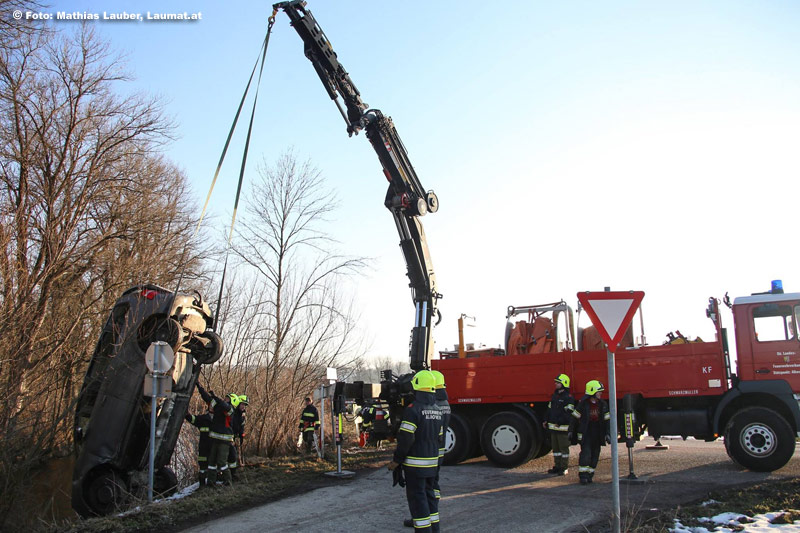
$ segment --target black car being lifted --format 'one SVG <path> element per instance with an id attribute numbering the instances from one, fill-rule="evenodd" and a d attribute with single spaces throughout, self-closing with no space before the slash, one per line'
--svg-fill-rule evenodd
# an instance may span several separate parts
<path id="1" fill-rule="evenodd" d="M 72 485 L 72 506 L 82 517 L 112 513 L 128 495 L 142 496 L 148 484 L 151 399 L 142 394 L 146 373 L 145 352 L 153 341 L 164 341 L 171 346 L 175 354 L 172 392 L 165 398 L 159 399 L 156 425 L 154 493 L 165 494 L 175 490 L 177 479 L 168 465 L 202 364 L 213 364 L 222 356 L 222 340 L 211 330 L 213 320 L 209 306 L 198 295 L 177 294 L 155 285 L 140 285 L 127 290 L 116 302 L 104 327 L 87 370 L 76 408 L 74 430 L 76 460 Z"/>

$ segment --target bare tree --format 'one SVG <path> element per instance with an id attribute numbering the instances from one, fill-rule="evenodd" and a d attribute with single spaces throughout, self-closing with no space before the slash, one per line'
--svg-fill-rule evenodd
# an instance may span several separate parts
<path id="1" fill-rule="evenodd" d="M 200 272 L 200 253 L 195 246 L 184 246 L 194 228 L 187 201 L 185 176 L 157 153 L 173 128 L 156 100 L 140 95 L 118 96 L 113 89 L 127 78 L 106 44 L 95 37 L 89 26 L 81 26 L 72 36 L 26 32 L 16 35 L 13 46 L 0 46 L 0 305 L 0 433 L 5 451 L 0 462 L 7 488 L 26 479 L 26 468 L 46 455 L 69 447 L 71 406 L 104 316 L 121 289 L 142 281 L 173 284 L 184 267 L 195 278 Z M 3 504 L 10 501 L 9 493 L 1 488 Z"/>
<path id="2" fill-rule="evenodd" d="M 233 288 L 221 312 L 221 332 L 226 341 L 227 365 L 218 365 L 215 383 L 235 392 L 249 394 L 252 444 L 257 452 L 266 452 L 269 456 L 286 449 L 301 409 L 301 400 L 324 378 L 326 366 L 346 365 L 361 354 L 360 342 L 355 334 L 356 318 L 352 304 L 344 296 L 343 281 L 365 267 L 365 259 L 342 256 L 331 251 L 335 241 L 322 229 L 337 202 L 323 187 L 319 172 L 308 163 L 299 163 L 289 151 L 281 157 L 273 168 L 264 166 L 251 194 L 247 212 L 233 249 L 242 264 L 240 278 L 232 283 Z"/>

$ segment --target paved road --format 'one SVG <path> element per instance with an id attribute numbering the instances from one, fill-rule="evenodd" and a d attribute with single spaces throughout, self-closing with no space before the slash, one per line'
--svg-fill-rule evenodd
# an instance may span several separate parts
<path id="1" fill-rule="evenodd" d="M 441 482 L 443 498 L 440 505 L 442 531 L 477 532 L 549 532 L 570 533 L 597 530 L 591 524 L 607 523 L 611 510 L 611 471 L 610 448 L 604 446 L 593 485 L 582 486 L 577 483 L 577 448 L 573 446 L 569 475 L 556 477 L 543 473 L 553 464 L 550 455 L 514 469 L 502 469 L 491 466 L 483 457 L 465 464 L 443 468 Z M 411 532 L 402 526 L 402 519 L 408 515 L 403 489 L 391 487 L 391 475 L 382 469 L 302 495 L 281 500 L 187 530 L 193 532 L 235 533 L 268 531 L 275 532 Z M 627 510 L 659 508 L 665 509 L 705 497 L 709 491 L 730 486 L 742 486 L 766 480 L 800 476 L 800 452 L 781 470 L 768 474 L 741 470 L 728 459 L 722 442 L 663 440 L 671 449 L 663 451 L 646 450 L 644 445 L 653 443 L 651 438 L 637 444 L 634 454 L 635 469 L 640 481 L 632 484 L 622 481 L 620 488 L 623 521 Z M 620 476 L 628 476 L 627 450 L 620 446 Z"/>

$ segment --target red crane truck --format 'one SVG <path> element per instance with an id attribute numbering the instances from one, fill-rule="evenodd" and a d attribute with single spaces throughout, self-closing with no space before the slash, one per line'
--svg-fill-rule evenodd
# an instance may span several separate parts
<path id="1" fill-rule="evenodd" d="M 785 465 L 794 453 L 796 436 L 800 436 L 800 341 L 796 332 L 800 316 L 800 293 L 784 294 L 778 282 L 770 292 L 736 298 L 731 306 L 726 294 L 724 302 L 732 309 L 737 358 L 735 373 L 730 362 L 726 329 L 722 325 L 719 300 L 710 297 L 706 313 L 715 326 L 716 340 L 709 342 L 690 342 L 682 336 L 672 336 L 665 345 L 636 345 L 630 329 L 616 352 L 616 376 L 620 431 L 623 435 L 624 412 L 633 412 L 635 439 L 646 432 L 657 439 L 664 435 L 677 435 L 710 441 L 723 436 L 729 457 L 743 467 L 758 471 L 773 471 Z M 447 437 L 445 463 L 451 465 L 481 454 L 498 466 L 513 467 L 550 452 L 550 446 L 541 422 L 554 385 L 554 377 L 566 372 L 571 378 L 575 395 L 579 399 L 587 381 L 594 379 L 604 381 L 607 374 L 606 350 L 593 327 L 575 330 L 574 311 L 563 301 L 544 305 L 509 308 L 505 350 L 484 350 L 474 355 L 468 351 L 460 358 L 457 352 L 442 352 L 441 359 L 432 361 L 432 367 L 444 373 L 453 412 Z"/>

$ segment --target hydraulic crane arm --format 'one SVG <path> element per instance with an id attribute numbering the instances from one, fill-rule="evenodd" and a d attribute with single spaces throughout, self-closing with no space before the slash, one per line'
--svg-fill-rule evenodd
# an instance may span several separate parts
<path id="1" fill-rule="evenodd" d="M 419 181 L 390 117 L 386 117 L 378 109 L 370 109 L 361 99 L 360 94 L 334 52 L 329 41 L 302 0 L 293 0 L 274 4 L 274 10 L 283 10 L 289 17 L 292 25 L 303 40 L 305 55 L 309 59 L 331 98 L 335 102 L 347 125 L 348 134 L 352 135 L 364 130 L 380 161 L 389 184 L 384 203 L 392 214 L 400 237 L 400 245 L 405 258 L 415 310 L 415 320 L 409 347 L 410 365 L 413 370 L 428 368 L 433 351 L 432 317 L 438 315 L 437 302 L 441 295 L 437 293 L 435 278 L 424 232 L 419 217 L 438 210 L 438 200 L 433 191 L 426 192 Z"/>

